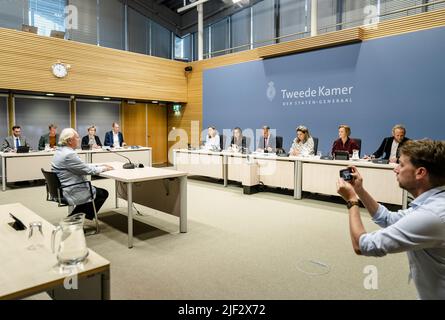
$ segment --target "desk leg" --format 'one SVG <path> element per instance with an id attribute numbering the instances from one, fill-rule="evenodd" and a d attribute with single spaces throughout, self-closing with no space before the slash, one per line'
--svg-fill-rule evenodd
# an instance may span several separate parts
<path id="1" fill-rule="evenodd" d="M 102 300 L 109 300 L 111 299 L 110 280 L 110 270 L 106 270 L 108 271 L 103 272 L 101 276 L 102 296 Z"/>
<path id="2" fill-rule="evenodd" d="M 4 157 L 2 157 L 2 190 L 3 192 L 6 191 L 6 158 Z"/>
<path id="3" fill-rule="evenodd" d="M 302 199 L 302 161 L 297 161 L 295 162 L 294 173 L 294 199 L 298 200 Z"/>
<path id="4" fill-rule="evenodd" d="M 180 232 L 183 233 L 187 233 L 187 176 L 185 176 L 180 178 Z"/>
<path id="5" fill-rule="evenodd" d="M 227 187 L 228 185 L 228 169 L 227 156 L 223 156 L 223 160 L 222 158 L 223 164 L 223 175 L 224 183 L 224 187 Z"/>
<path id="6" fill-rule="evenodd" d="M 119 185 L 117 180 L 115 180 L 115 208 L 118 208 L 118 189 Z"/>
<path id="7" fill-rule="evenodd" d="M 128 216 L 128 248 L 132 249 L 133 245 L 133 219 L 132 212 L 133 202 L 132 198 L 133 194 L 132 193 L 132 188 L 133 184 L 134 183 L 130 182 L 127 184 L 127 188 Z"/>

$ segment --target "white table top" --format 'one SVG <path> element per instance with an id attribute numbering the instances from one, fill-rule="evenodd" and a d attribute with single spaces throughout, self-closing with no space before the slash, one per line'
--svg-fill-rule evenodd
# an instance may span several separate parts
<path id="1" fill-rule="evenodd" d="M 170 169 L 149 167 L 132 169 L 124 169 L 121 167 L 125 164 L 121 162 L 112 162 L 108 163 L 105 163 L 115 168 L 115 170 L 113 170 L 101 173 L 100 176 L 112 179 L 123 182 L 136 182 L 168 178 L 172 178 L 186 176 L 188 175 L 188 173 L 174 170 L 173 168 Z"/>
<path id="2" fill-rule="evenodd" d="M 56 151 L 32 151 L 28 153 L 24 153 L 6 152 L 8 153 L 2 152 L 1 151 L 0 156 L 6 158 L 30 157 L 49 156 L 54 156 L 55 152 Z M 81 154 L 85 154 L 88 152 L 81 150 L 76 150 L 77 153 Z"/>
<path id="3" fill-rule="evenodd" d="M 324 160 L 317 157 L 298 157 L 294 156 L 284 157 L 277 156 L 276 154 L 252 153 L 248 155 L 255 159 L 266 160 L 291 161 L 300 161 L 308 163 L 316 163 L 330 165 L 354 166 L 361 167 L 377 168 L 386 169 L 393 169 L 398 165 L 393 163 L 385 164 L 380 164 L 374 163 L 370 161 L 362 159 L 356 161 L 354 160 Z M 242 157 L 244 158 L 248 156 L 245 154 L 235 152 L 225 151 L 218 152 L 205 150 L 197 150 L 179 149 L 173 150 L 177 152 L 199 154 L 222 155 L 234 157 Z"/>
<path id="4" fill-rule="evenodd" d="M 81 152 L 90 153 L 111 153 L 128 152 L 147 151 L 153 149 L 150 147 L 141 147 L 135 148 L 127 147 L 129 148 L 123 147 L 125 148 L 114 148 L 108 149 L 111 151 L 106 151 L 108 150 L 100 148 L 98 149 L 88 150 L 84 150 Z"/>
<path id="5" fill-rule="evenodd" d="M 58 267 L 56 255 L 51 252 L 51 234 L 55 227 L 21 204 L 15 203 L 16 204 L 0 205 L 0 299 L 12 299 L 41 292 L 53 287 L 58 284 L 62 284 L 67 275 L 60 272 Z M 109 268 L 110 262 L 98 255 L 90 249 L 88 259 L 81 265 L 80 274 L 85 275 L 96 273 Z M 42 222 L 45 248 L 33 251 L 26 249 L 29 244 L 27 238 L 29 230 L 29 223 L 38 221 Z M 14 221 L 9 215 L 10 212 L 19 219 L 26 225 L 28 229 L 24 231 L 16 231 L 7 224 Z"/>
<path id="6" fill-rule="evenodd" d="M 20 157 L 25 157 L 48 156 L 54 156 L 55 152 L 56 151 L 32 151 L 28 153 L 2 152 L 0 152 L 0 156 L 3 157 L 7 158 Z M 82 150 L 78 149 L 75 151 L 79 154 L 98 153 L 105 153 L 109 152 L 111 153 L 128 152 L 145 151 L 150 150 L 153 148 L 145 147 L 141 147 L 136 149 L 127 148 L 123 148 L 111 149 L 110 148 L 111 152 L 103 149 L 86 150 Z"/>

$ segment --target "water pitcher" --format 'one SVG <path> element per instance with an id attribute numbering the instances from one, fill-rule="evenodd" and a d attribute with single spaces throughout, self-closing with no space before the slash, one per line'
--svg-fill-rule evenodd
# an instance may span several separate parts
<path id="1" fill-rule="evenodd" d="M 77 264 L 85 260 L 89 252 L 86 243 L 83 227 L 85 214 L 81 213 L 66 218 L 61 221 L 59 226 L 52 232 L 52 247 L 53 253 L 57 253 L 57 258 L 60 264 L 67 265 Z M 62 234 L 59 245 L 56 247 L 56 236 L 60 230 Z"/>

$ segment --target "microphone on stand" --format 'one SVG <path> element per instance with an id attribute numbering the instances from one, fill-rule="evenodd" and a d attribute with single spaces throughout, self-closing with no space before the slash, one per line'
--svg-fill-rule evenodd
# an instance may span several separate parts
<path id="1" fill-rule="evenodd" d="M 135 169 L 136 167 L 136 165 L 132 163 L 130 159 L 127 157 L 117 152 L 114 152 L 109 149 L 105 149 L 108 151 L 112 153 L 120 156 L 126 159 L 130 163 L 127 163 L 123 165 L 123 169 Z"/>

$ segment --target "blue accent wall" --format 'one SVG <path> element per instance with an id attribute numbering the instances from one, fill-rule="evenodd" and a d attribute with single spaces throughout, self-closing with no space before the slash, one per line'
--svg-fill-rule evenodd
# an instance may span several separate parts
<path id="1" fill-rule="evenodd" d="M 284 136 L 284 146 L 288 150 L 295 136 L 295 128 L 301 124 L 308 126 L 312 135 L 320 139 L 319 148 L 325 154 L 329 152 L 333 142 L 338 136 L 338 124 L 351 125 L 352 137 L 362 138 L 362 155 L 376 151 L 384 137 L 390 136 L 392 127 L 399 123 L 406 125 L 408 138 L 426 138 L 445 140 L 445 28 L 432 29 L 353 44 L 265 60 L 244 63 L 203 71 L 203 126 L 215 125 L 220 132 L 237 126 L 256 130 L 266 124 L 277 130 L 277 135 Z"/>

